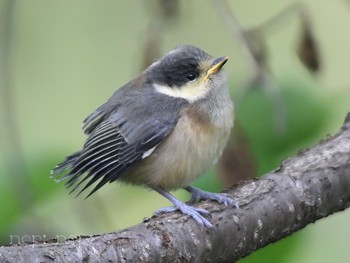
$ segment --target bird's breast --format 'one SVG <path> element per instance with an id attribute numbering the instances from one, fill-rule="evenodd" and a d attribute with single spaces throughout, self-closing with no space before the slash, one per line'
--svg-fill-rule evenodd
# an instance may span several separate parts
<path id="1" fill-rule="evenodd" d="M 126 181 L 137 184 L 145 184 L 151 186 L 161 186 L 169 190 L 176 189 L 187 185 L 216 163 L 222 152 L 227 142 L 233 122 L 232 113 L 232 106 L 224 108 L 217 112 L 217 118 L 215 123 L 195 109 L 188 108 L 182 111 L 178 122 L 171 134 L 167 137 L 159 144 L 151 155 L 143 160 L 130 174 L 125 177 Z"/>

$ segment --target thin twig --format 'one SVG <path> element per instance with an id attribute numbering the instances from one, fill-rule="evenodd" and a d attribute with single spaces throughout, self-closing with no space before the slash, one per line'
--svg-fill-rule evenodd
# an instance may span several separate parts
<path id="1" fill-rule="evenodd" d="M 247 55 L 249 60 L 250 66 L 253 72 L 253 76 L 256 76 L 258 74 L 259 68 L 252 49 L 246 36 L 246 32 L 240 24 L 237 19 L 234 13 L 226 0 L 222 0 L 218 1 L 216 0 L 212 0 L 212 4 L 217 11 L 220 17 L 223 21 L 229 31 L 231 36 L 233 37 L 234 41 L 239 41 Z"/>
<path id="2" fill-rule="evenodd" d="M 277 14 L 269 19 L 258 26 L 258 30 L 262 33 L 265 34 L 269 34 L 274 33 L 279 31 L 288 23 L 297 16 L 299 16 L 302 20 L 306 21 L 309 19 L 309 15 L 307 9 L 303 3 L 299 2 L 295 2 L 297 3 L 293 3 Z"/>

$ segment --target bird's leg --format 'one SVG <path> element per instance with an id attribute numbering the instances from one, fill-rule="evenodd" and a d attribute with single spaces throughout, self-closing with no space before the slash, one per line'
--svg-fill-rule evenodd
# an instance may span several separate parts
<path id="1" fill-rule="evenodd" d="M 161 213 L 165 213 L 172 212 L 178 210 L 180 210 L 182 213 L 187 215 L 193 218 L 199 225 L 208 227 L 209 228 L 213 228 L 213 225 L 202 215 L 208 215 L 210 216 L 209 212 L 204 209 L 193 207 L 177 199 L 177 198 L 161 187 L 152 187 L 152 189 L 156 191 L 160 194 L 162 195 L 170 201 L 174 206 L 175 207 L 170 207 L 162 208 L 156 211 L 154 214 L 157 215 Z"/>
<path id="2" fill-rule="evenodd" d="M 225 205 L 229 205 L 238 208 L 239 206 L 237 202 L 230 196 L 226 194 L 222 193 L 215 193 L 207 192 L 192 186 L 187 186 L 183 188 L 192 194 L 192 195 L 189 201 L 191 203 L 198 202 L 196 201 L 203 200 L 212 200 Z"/>

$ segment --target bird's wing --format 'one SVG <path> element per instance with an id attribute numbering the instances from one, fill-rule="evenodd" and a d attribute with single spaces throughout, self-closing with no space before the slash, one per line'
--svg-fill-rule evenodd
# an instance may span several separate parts
<path id="1" fill-rule="evenodd" d="M 70 156 L 53 170 L 53 174 L 61 174 L 67 171 L 59 180 L 64 179 L 69 179 L 66 183 L 67 187 L 73 187 L 72 192 L 84 183 L 87 182 L 79 193 L 79 194 L 93 184 L 98 182 L 88 196 L 89 196 L 108 182 L 112 182 L 124 175 L 140 161 L 150 155 L 154 149 L 174 128 L 178 120 L 183 103 L 174 103 L 170 100 L 160 102 L 154 99 L 152 105 L 145 105 L 128 102 L 128 97 L 124 96 L 125 100 L 112 110 L 108 111 L 104 104 L 94 113 L 87 118 L 85 122 L 85 131 L 89 136 L 81 151 Z M 163 105 L 163 110 L 154 105 L 158 104 Z"/>
<path id="2" fill-rule="evenodd" d="M 170 133 L 176 124 L 178 118 L 174 117 L 168 120 L 164 123 L 161 123 L 157 120 L 150 119 L 141 124 L 134 124 L 134 129 L 144 129 L 144 134 L 139 133 L 140 137 L 129 144 L 126 139 L 121 133 L 118 127 L 114 126 L 110 120 L 106 120 L 100 123 L 90 135 L 83 148 L 78 154 L 74 154 L 63 163 L 57 167 L 54 173 L 58 173 L 68 168 L 70 172 L 62 177 L 69 179 L 66 183 L 67 187 L 74 186 L 72 192 L 78 188 L 82 183 L 87 182 L 80 191 L 79 194 L 93 184 L 98 181 L 98 183 L 89 194 L 88 197 L 105 184 L 116 180 L 122 176 L 131 169 L 140 161 L 148 156 L 151 151 Z"/>

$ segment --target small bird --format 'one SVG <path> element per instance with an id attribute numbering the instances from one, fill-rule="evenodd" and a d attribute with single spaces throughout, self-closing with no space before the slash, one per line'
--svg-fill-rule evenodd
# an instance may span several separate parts
<path id="1" fill-rule="evenodd" d="M 222 57 L 215 59 L 199 48 L 189 45 L 181 45 L 168 53 L 148 67 L 141 75 L 123 86 L 114 93 L 110 99 L 85 119 L 83 129 L 87 135 L 87 139 L 81 150 L 69 156 L 51 171 L 52 176 L 62 174 L 58 181 L 66 179 L 66 186 L 72 188 L 71 193 L 84 184 L 78 195 L 95 183 L 95 185 L 88 197 L 106 184 L 117 180 L 136 185 L 141 185 L 154 190 L 169 200 L 174 206 L 158 210 L 156 214 L 178 210 L 194 219 L 200 225 L 210 228 L 214 226 L 205 218 L 210 212 L 190 205 L 196 201 L 208 199 L 227 205 L 238 207 L 236 200 L 225 194 L 207 192 L 188 185 L 217 162 L 228 140 L 233 123 L 233 105 L 229 95 L 226 72 L 222 68 L 229 58 Z M 193 194 L 187 204 L 174 197 L 169 191 L 182 188 Z"/>

